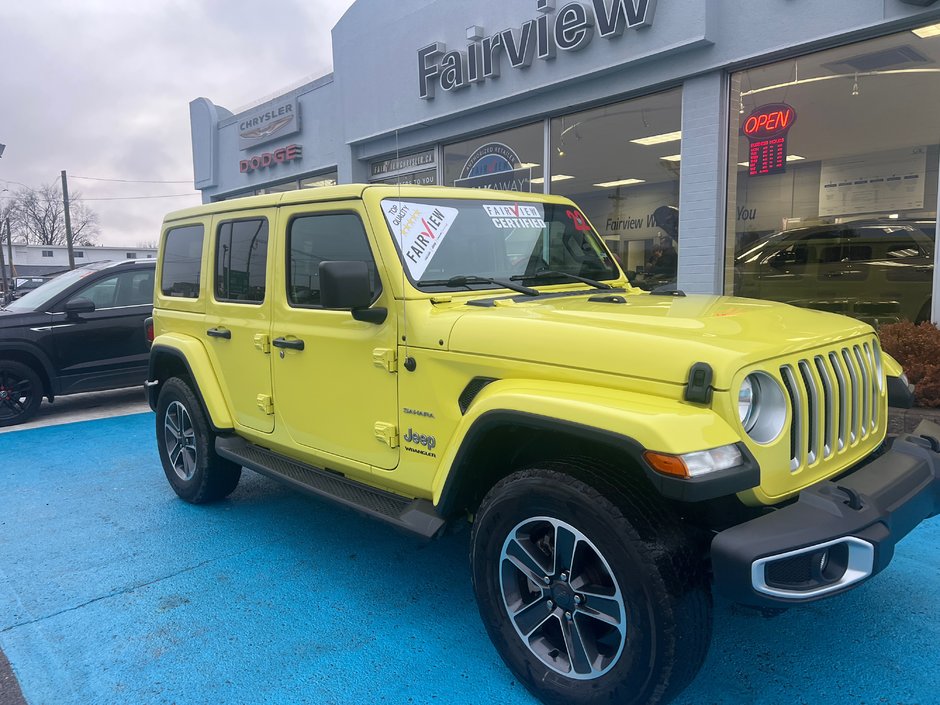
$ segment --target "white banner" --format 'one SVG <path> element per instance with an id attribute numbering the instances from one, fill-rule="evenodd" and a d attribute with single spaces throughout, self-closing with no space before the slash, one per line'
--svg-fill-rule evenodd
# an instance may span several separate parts
<path id="1" fill-rule="evenodd" d="M 833 216 L 868 213 L 892 212 L 924 208 L 926 165 L 926 147 L 912 147 L 838 159 L 822 161 L 819 194 L 819 216 Z"/>

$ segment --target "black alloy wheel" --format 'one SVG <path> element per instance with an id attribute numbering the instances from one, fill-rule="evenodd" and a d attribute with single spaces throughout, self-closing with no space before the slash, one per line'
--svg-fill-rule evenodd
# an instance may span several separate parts
<path id="1" fill-rule="evenodd" d="M 43 394 L 43 389 L 41 380 L 37 373 L 29 366 L 17 361 L 8 360 L 0 362 L 0 427 L 10 426 L 26 422 L 35 415 L 39 408 Z"/>
<path id="2" fill-rule="evenodd" d="M 484 626 L 504 661 L 522 684 L 547 705 L 662 705 L 670 701 L 692 681 L 705 659 L 711 635 L 711 601 L 704 545 L 645 483 L 622 468 L 609 468 L 589 460 L 548 462 L 515 473 L 498 482 L 485 497 L 476 515 L 471 540 L 471 564 L 474 588 Z"/>
<path id="3" fill-rule="evenodd" d="M 186 380 L 174 377 L 168 380 L 162 385 L 158 398 L 156 413 L 156 436 L 158 451 L 166 477 L 176 494 L 187 502 L 199 504 L 215 501 L 225 497 L 235 490 L 241 477 L 241 466 L 218 455 L 215 450 L 216 435 L 200 402 Z"/>

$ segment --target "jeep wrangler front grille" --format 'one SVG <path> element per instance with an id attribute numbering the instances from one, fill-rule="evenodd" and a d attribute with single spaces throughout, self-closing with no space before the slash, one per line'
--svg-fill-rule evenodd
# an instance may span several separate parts
<path id="1" fill-rule="evenodd" d="M 837 455 L 874 433 L 879 427 L 884 391 L 880 376 L 882 368 L 878 344 L 873 340 L 815 354 L 811 357 L 782 365 L 780 371 L 792 410 L 790 429 L 790 470 L 794 472 Z"/>

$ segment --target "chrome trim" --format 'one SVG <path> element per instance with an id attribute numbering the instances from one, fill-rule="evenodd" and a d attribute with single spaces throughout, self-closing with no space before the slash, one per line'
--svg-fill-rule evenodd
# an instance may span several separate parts
<path id="1" fill-rule="evenodd" d="M 802 428 L 803 423 L 802 400 L 796 378 L 791 365 L 784 365 L 780 369 L 791 404 L 791 426 L 790 430 L 791 448 L 790 468 L 793 473 L 803 465 L 803 456 L 804 448 Z"/>
<path id="2" fill-rule="evenodd" d="M 846 377 L 843 370 L 839 356 L 834 352 L 829 352 L 828 357 L 837 379 L 839 396 L 839 411 L 838 450 L 842 450 L 847 446 L 848 428 L 848 401 Z"/>
<path id="3" fill-rule="evenodd" d="M 807 396 L 807 464 L 813 464 L 818 457 L 820 407 L 819 396 L 811 370 L 806 360 L 799 360 L 798 366 Z"/>
<path id="4" fill-rule="evenodd" d="M 819 377 L 822 381 L 822 389 L 824 401 L 824 443 L 823 448 L 824 458 L 828 458 L 834 453 L 835 423 L 835 404 L 833 390 L 832 376 L 822 355 L 814 356 L 814 361 Z"/>
<path id="5" fill-rule="evenodd" d="M 850 353 L 848 348 L 843 348 L 841 352 L 851 383 L 851 414 L 850 435 L 850 440 L 853 444 L 861 436 L 860 425 L 859 395 L 860 390 L 860 386 L 857 372 L 852 362 Z"/>
<path id="6" fill-rule="evenodd" d="M 868 542 L 851 536 L 846 536 L 811 546 L 762 558 L 752 563 L 751 576 L 753 589 L 758 592 L 782 599 L 801 600 L 818 597 L 840 590 L 863 580 L 873 574 L 874 560 L 874 546 Z M 845 573 L 838 581 L 816 589 L 804 591 L 790 590 L 771 587 L 766 582 L 766 565 L 773 562 L 821 550 L 842 543 L 848 544 L 848 563 Z"/>

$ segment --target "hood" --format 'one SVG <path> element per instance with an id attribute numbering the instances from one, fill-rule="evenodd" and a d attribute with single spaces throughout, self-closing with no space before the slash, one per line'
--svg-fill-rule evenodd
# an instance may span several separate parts
<path id="1" fill-rule="evenodd" d="M 27 325 L 41 325 L 48 324 L 49 314 L 44 312 L 27 311 L 23 312 L 17 311 L 16 312 L 3 309 L 0 312 L 0 330 Z"/>
<path id="2" fill-rule="evenodd" d="M 587 300 L 604 292 L 594 291 L 580 295 L 503 299 L 461 307 L 464 312 L 455 323 L 450 336 L 450 351 L 480 354 L 682 384 L 686 382 L 690 366 L 696 362 L 708 362 L 714 370 L 714 387 L 722 389 L 730 387 L 732 374 L 744 366 L 873 332 L 870 326 L 850 318 L 767 301 L 730 297 L 695 295 L 680 297 L 626 294 L 622 304 Z"/>

